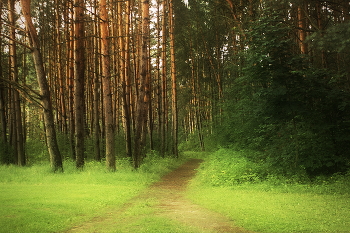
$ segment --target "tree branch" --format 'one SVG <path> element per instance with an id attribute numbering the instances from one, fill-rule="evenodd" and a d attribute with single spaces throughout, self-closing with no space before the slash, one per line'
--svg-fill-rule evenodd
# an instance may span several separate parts
<path id="1" fill-rule="evenodd" d="M 3 34 L 0 34 L 0 36 L 4 37 L 12 41 L 14 41 L 14 42 L 19 44 L 31 50 L 32 52 L 32 47 L 29 46 L 24 43 L 17 40 L 15 40 L 12 38 L 10 38 L 10 37 Z"/>

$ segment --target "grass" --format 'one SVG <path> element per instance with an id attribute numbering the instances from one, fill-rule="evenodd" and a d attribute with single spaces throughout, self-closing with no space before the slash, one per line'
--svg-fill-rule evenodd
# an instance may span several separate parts
<path id="1" fill-rule="evenodd" d="M 328 195 L 300 194 L 294 193 L 278 193 L 254 190 L 234 190 L 227 188 L 220 187 L 202 188 L 192 188 L 189 196 L 193 201 L 208 208 L 222 213 L 234 220 L 236 224 L 250 230 L 261 232 L 313 232 L 317 233 L 326 232 L 350 232 L 350 225 L 349 221 L 350 213 L 350 200 L 349 196 Z"/>
<path id="2" fill-rule="evenodd" d="M 348 176 L 338 176 L 332 181 L 320 177 L 316 183 L 294 183 L 285 178 L 272 176 L 268 179 L 263 181 L 255 179 L 251 180 L 245 178 L 250 172 L 254 172 L 254 177 L 258 176 L 257 169 L 248 161 L 245 165 L 245 160 L 240 157 L 235 161 L 235 155 L 231 154 L 230 161 L 226 168 L 231 167 L 236 169 L 237 173 L 233 170 L 228 170 L 224 172 L 222 168 L 218 169 L 217 163 L 222 163 L 224 158 L 223 153 L 230 153 L 227 151 L 220 151 L 218 156 L 209 156 L 208 160 L 200 167 L 198 176 L 192 181 L 188 197 L 196 203 L 218 212 L 220 212 L 234 220 L 236 225 L 241 226 L 250 230 L 259 232 L 280 233 L 284 232 L 323 233 L 329 232 L 340 233 L 350 232 L 350 185 Z M 220 161 L 212 161 L 220 157 Z M 230 178 L 228 179 L 227 173 L 230 173 Z M 224 181 L 219 182 L 221 177 Z M 239 164 L 235 163 L 239 160 Z M 234 181 L 231 177 L 235 177 Z"/>
<path id="3" fill-rule="evenodd" d="M 77 171 L 72 162 L 65 162 L 65 172 L 61 174 L 55 174 L 51 173 L 48 164 L 40 164 L 29 167 L 20 168 L 15 166 L 0 166 L 0 232 L 57 232 L 66 230 L 75 225 L 77 225 L 94 217 L 105 213 L 109 208 L 117 208 L 137 194 L 151 183 L 157 180 L 160 176 L 179 164 L 182 160 L 152 158 L 152 156 L 146 160 L 144 165 L 137 171 L 133 171 L 129 165 L 124 161 L 119 161 L 118 171 L 114 173 L 106 173 L 104 164 L 93 162 L 86 163 L 85 171 Z"/>

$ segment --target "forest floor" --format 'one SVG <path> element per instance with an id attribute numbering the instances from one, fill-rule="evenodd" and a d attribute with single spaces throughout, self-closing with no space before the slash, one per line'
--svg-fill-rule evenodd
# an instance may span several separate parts
<path id="1" fill-rule="evenodd" d="M 189 181 L 195 176 L 196 170 L 202 161 L 198 159 L 190 159 L 181 166 L 164 176 L 160 181 L 155 183 L 118 209 L 110 209 L 103 215 L 95 217 L 89 221 L 73 227 L 65 232 L 161 232 L 170 232 L 173 230 L 166 230 L 164 225 L 167 221 L 180 226 L 177 231 L 182 232 L 184 228 L 188 232 L 226 232 L 247 233 L 252 232 L 236 226 L 233 221 L 222 215 L 195 204 L 186 198 L 186 191 Z M 151 223 L 154 219 L 158 219 L 158 222 L 163 222 L 154 225 L 149 228 L 146 226 Z"/>

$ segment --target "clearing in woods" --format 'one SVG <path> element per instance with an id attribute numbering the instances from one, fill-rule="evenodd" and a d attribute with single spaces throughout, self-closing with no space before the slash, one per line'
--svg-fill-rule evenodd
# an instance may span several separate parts
<path id="1" fill-rule="evenodd" d="M 226 232 L 247 233 L 252 232 L 233 225 L 234 222 L 221 214 L 211 211 L 193 203 L 185 197 L 186 188 L 188 183 L 195 174 L 198 167 L 203 160 L 198 159 L 191 159 L 176 169 L 164 176 L 160 181 L 153 184 L 139 195 L 133 198 L 120 209 L 110 210 L 105 215 L 96 217 L 78 226 L 72 228 L 66 232 L 170 232 L 170 230 L 161 225 L 168 221 L 175 225 L 180 225 L 177 232 L 182 232 L 185 228 L 187 232 Z M 160 219 L 161 224 L 153 222 L 153 226 L 148 227 L 147 224 L 152 225 L 152 219 Z M 147 220 L 140 221 L 142 218 Z"/>

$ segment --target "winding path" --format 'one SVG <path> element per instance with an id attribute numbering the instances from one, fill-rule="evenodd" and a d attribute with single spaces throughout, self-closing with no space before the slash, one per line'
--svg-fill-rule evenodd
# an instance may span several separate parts
<path id="1" fill-rule="evenodd" d="M 66 232 L 111 232 L 105 228 L 112 225 L 113 225 L 116 230 L 120 224 L 131 221 L 135 221 L 135 217 L 121 218 L 119 217 L 134 205 L 142 203 L 150 203 L 150 200 L 156 200 L 152 206 L 154 210 L 152 214 L 158 216 L 165 217 L 179 223 L 184 226 L 187 226 L 191 229 L 197 229 L 193 232 L 225 232 L 246 233 L 250 233 L 252 232 L 235 226 L 234 225 L 233 221 L 218 213 L 211 211 L 193 203 L 185 197 L 185 193 L 188 183 L 194 176 L 202 160 L 196 159 L 191 159 L 176 169 L 164 176 L 160 181 L 155 183 L 139 195 L 133 198 L 120 209 L 108 213 L 107 216 L 100 216 L 94 218 L 80 226 L 77 226 Z M 160 228 L 158 232 L 163 232 Z"/>

